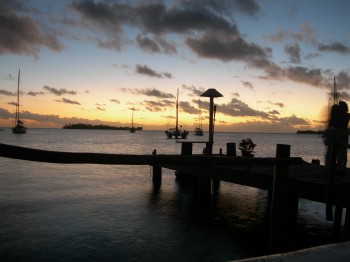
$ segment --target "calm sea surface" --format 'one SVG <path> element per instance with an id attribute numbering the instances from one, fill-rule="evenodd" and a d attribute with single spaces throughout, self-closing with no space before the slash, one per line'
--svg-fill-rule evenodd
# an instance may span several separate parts
<path id="1" fill-rule="evenodd" d="M 175 179 L 174 172 L 164 169 L 162 184 L 159 191 L 155 190 L 150 179 L 151 170 L 149 166 L 121 166 L 88 164 L 80 165 L 71 165 L 42 163 L 0 158 L 0 261 L 7 261 L 227 261 L 265 254 L 267 246 L 266 231 L 266 192 L 252 188 L 225 183 L 221 183 L 219 191 L 209 203 L 201 203 L 196 197 L 193 189 L 179 185 Z M 164 132 L 152 131 L 143 131 L 132 134 L 126 131 L 100 130 L 30 129 L 26 135 L 13 135 L 8 128 L 0 132 L 0 143 L 43 149 L 62 151 L 140 154 L 151 154 L 155 148 L 158 154 L 180 154 L 181 145 L 173 140 L 166 139 Z M 325 148 L 319 135 L 227 133 L 215 133 L 213 153 L 218 153 L 221 147 L 226 153 L 226 143 L 231 142 L 239 143 L 240 139 L 250 137 L 257 145 L 255 155 L 273 157 L 278 143 L 291 145 L 291 156 L 300 156 L 305 160 L 320 159 L 322 164 Z M 331 239 L 332 223 L 325 221 L 325 206 L 302 199 L 299 203 L 298 232 L 299 248 L 328 243 Z M 194 153 L 202 153 L 203 144 L 194 144 Z M 198 138 L 190 134 L 189 140 L 208 140 L 206 136 Z"/>

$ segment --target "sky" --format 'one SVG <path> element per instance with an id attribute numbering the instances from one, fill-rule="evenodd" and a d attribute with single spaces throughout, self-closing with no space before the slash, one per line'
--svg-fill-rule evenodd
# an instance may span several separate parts
<path id="1" fill-rule="evenodd" d="M 199 96 L 208 89 L 214 88 L 224 96 L 213 99 L 216 106 L 215 130 L 225 132 L 293 132 L 310 129 L 317 130 L 324 129 L 330 107 L 333 103 L 333 91 L 335 78 L 338 99 L 350 102 L 350 0 L 208 0 L 148 1 L 126 0 L 87 1 L 75 0 L 0 0 L 0 127 L 12 127 L 14 122 L 18 77 L 20 69 L 20 103 L 21 117 L 28 128 L 60 128 L 69 123 L 103 124 L 117 126 L 130 126 L 134 108 L 134 124 L 148 130 L 164 130 L 175 125 L 177 89 L 179 92 L 179 123 L 185 130 L 194 130 L 200 119 L 204 130 L 208 130 L 209 98 Z"/>

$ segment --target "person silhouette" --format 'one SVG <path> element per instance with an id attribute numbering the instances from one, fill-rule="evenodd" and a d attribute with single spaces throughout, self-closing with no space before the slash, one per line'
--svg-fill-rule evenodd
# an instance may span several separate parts
<path id="1" fill-rule="evenodd" d="M 324 137 L 327 148 L 325 163 L 327 173 L 329 170 L 331 145 L 334 144 L 337 146 L 337 153 L 336 157 L 337 173 L 340 174 L 345 174 L 346 170 L 347 158 L 347 148 L 349 140 L 348 137 L 348 132 L 347 130 L 349 122 L 349 118 L 348 107 L 347 103 L 343 101 L 339 101 L 339 103 L 332 106 L 326 135 Z"/>

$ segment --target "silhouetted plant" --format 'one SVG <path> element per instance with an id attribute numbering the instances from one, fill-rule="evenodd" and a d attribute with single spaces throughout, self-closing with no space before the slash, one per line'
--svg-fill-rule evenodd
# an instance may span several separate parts
<path id="1" fill-rule="evenodd" d="M 241 150 L 242 154 L 242 156 L 253 156 L 254 150 L 256 146 L 256 145 L 252 140 L 251 138 L 245 138 L 247 139 L 242 139 L 239 144 L 239 149 Z"/>

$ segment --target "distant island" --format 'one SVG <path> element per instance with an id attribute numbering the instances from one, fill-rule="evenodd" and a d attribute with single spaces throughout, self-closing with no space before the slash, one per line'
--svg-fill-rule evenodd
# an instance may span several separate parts
<path id="1" fill-rule="evenodd" d="M 315 130 L 299 130 L 298 129 L 297 134 L 322 134 L 320 135 L 324 134 L 325 131 L 323 130 L 313 131 Z"/>
<path id="2" fill-rule="evenodd" d="M 120 127 L 116 126 L 100 125 L 95 125 L 79 123 L 78 124 L 74 124 L 68 123 L 70 124 L 65 124 L 63 127 L 63 129 L 94 129 L 113 130 L 129 130 L 132 128 L 130 127 Z M 143 130 L 143 127 L 136 127 L 135 126 L 136 130 L 141 131 Z"/>
<path id="3" fill-rule="evenodd" d="M 325 130 L 313 131 L 315 130 L 299 130 L 298 129 L 297 134 L 318 134 L 323 135 L 325 132 Z M 347 131 L 350 136 L 350 128 L 348 128 Z"/>

